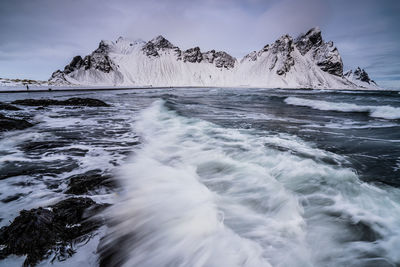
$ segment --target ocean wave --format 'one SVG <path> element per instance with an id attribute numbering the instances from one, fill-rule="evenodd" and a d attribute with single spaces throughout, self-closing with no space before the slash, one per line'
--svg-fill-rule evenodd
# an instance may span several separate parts
<path id="1" fill-rule="evenodd" d="M 400 264 L 398 249 L 400 242 L 400 191 L 395 188 L 384 190 L 360 181 L 356 173 L 349 169 L 328 165 L 309 158 L 294 155 L 288 151 L 270 148 L 274 145 L 315 153 L 316 157 L 339 157 L 314 148 L 299 140 L 288 136 L 264 137 L 242 130 L 224 128 L 202 120 L 180 116 L 165 106 L 165 101 L 159 100 L 141 113 L 134 127 L 143 139 L 143 145 L 119 171 L 119 177 L 124 189 L 117 204 L 110 209 L 108 215 L 111 221 L 109 233 L 100 245 L 101 258 L 106 259 L 109 266 L 315 266 L 361 266 L 371 264 Z"/>
<path id="2" fill-rule="evenodd" d="M 400 119 L 400 108 L 389 106 L 365 106 L 354 104 L 349 103 L 331 102 L 319 100 L 314 100 L 306 99 L 295 97 L 287 97 L 284 101 L 288 104 L 298 106 L 303 106 L 325 111 L 351 112 L 355 112 L 368 113 L 371 117 L 387 119 Z"/>

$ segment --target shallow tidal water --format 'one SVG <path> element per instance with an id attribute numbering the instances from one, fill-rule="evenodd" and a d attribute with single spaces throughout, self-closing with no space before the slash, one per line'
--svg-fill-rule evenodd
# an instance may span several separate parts
<path id="1" fill-rule="evenodd" d="M 89 196 L 96 201 L 114 204 L 104 213 L 110 221 L 91 242 L 77 246 L 75 255 L 63 262 L 53 262 L 53 266 L 81 264 L 97 266 L 99 254 L 108 266 L 400 266 L 400 93 L 396 92 L 219 88 L 199 88 L 171 89 L 0 94 L 1 101 L 10 102 L 16 99 L 86 97 L 96 98 L 109 103 L 112 107 L 94 108 L 51 107 L 40 110 L 27 106 L 21 111 L 4 111 L 7 116 L 22 116 L 37 125 L 26 130 L 2 133 L 0 137 L 0 226 L 8 225 L 21 210 L 47 205 L 66 197 L 67 177 L 92 170 L 110 173 L 119 181 L 121 188 L 118 193 L 103 189 Z M 23 260 L 16 257 L 0 261 L 0 266 L 19 266 Z M 50 261 L 43 261 L 42 266 L 50 265 Z"/>

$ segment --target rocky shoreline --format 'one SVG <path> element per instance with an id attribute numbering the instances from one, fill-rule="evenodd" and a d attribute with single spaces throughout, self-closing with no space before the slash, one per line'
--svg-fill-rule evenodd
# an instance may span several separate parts
<path id="1" fill-rule="evenodd" d="M 47 187 L 55 190 L 52 191 L 61 193 L 59 202 L 27 210 L 23 209 L 10 224 L 0 228 L 0 260 L 5 260 L 9 255 L 26 256 L 23 266 L 34 266 L 44 259 L 63 261 L 75 254 L 74 244 L 89 241 L 93 236 L 94 232 L 107 223 L 101 214 L 110 204 L 96 202 L 90 197 L 102 192 L 114 192 L 118 186 L 112 175 L 99 169 L 94 169 L 64 178 L 65 188 L 60 187 L 60 183 L 57 179 L 52 183 L 47 183 Z M 24 111 L 23 106 L 37 107 L 41 110 L 52 106 L 79 107 L 109 107 L 110 105 L 98 99 L 86 98 L 70 98 L 65 100 L 45 99 L 31 99 L 17 100 L 9 104 L 0 102 L 0 111 L 9 111 L 16 112 L 6 116 L 0 113 L 0 132 L 26 129 L 35 125 L 29 119 L 17 112 Z M 1 180 L 23 175 L 32 177 L 44 175 L 59 175 L 63 172 L 75 170 L 78 166 L 74 163 L 68 162 L 62 167 L 50 164 L 43 166 L 27 162 L 22 165 L 9 161 L 5 161 L 2 167 Z M 66 144 L 60 140 L 60 144 L 31 141 L 20 146 L 23 151 L 43 151 L 47 152 L 54 147 L 61 147 Z M 23 198 L 27 194 L 17 193 L 0 199 L 1 203 L 9 203 Z M 30 187 L 29 181 L 21 186 Z M 83 157 L 86 152 L 82 151 Z"/>
<path id="2" fill-rule="evenodd" d="M 39 109 L 50 106 L 67 106 L 84 107 L 82 106 L 91 107 L 107 107 L 111 106 L 102 101 L 97 99 L 87 98 L 70 98 L 65 100 L 45 99 L 31 99 L 17 100 L 11 103 L 11 104 L 0 102 L 0 110 L 16 111 L 20 111 L 22 109 L 13 105 L 30 106 L 35 106 Z M 0 113 L 0 132 L 4 131 L 17 130 L 22 130 L 33 126 L 33 124 L 24 119 L 7 117 Z"/>
<path id="3" fill-rule="evenodd" d="M 90 234 L 104 224 L 104 219 L 100 217 L 93 217 L 109 205 L 105 204 L 99 204 L 88 198 L 81 197 L 77 198 L 73 197 L 61 201 L 51 206 L 28 210 L 22 210 L 19 216 L 15 218 L 11 225 L 0 228 L 0 261 L 11 254 L 21 256 L 27 255 L 23 266 L 33 266 L 53 253 L 56 252 L 54 257 L 60 258 L 67 258 L 73 255 L 74 251 L 70 245 L 76 238 L 86 239 L 90 238 Z"/>

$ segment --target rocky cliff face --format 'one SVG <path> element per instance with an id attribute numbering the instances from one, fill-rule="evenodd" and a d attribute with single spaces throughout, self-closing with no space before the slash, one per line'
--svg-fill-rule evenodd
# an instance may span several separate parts
<path id="1" fill-rule="evenodd" d="M 352 82 L 360 86 L 368 88 L 378 87 L 377 83 L 369 77 L 369 76 L 365 70 L 360 68 L 361 67 L 357 67 L 354 71 L 352 70 L 347 71 L 344 75 L 344 77 L 345 77 Z"/>
<path id="2" fill-rule="evenodd" d="M 53 73 L 50 79 L 52 83 L 60 84 L 141 86 L 145 85 L 162 86 L 244 86 L 269 87 L 280 87 L 337 88 L 352 88 L 356 85 L 343 77 L 343 64 L 339 52 L 332 42 L 324 42 L 319 28 L 314 28 L 294 39 L 288 35 L 284 35 L 273 43 L 265 45 L 261 50 L 252 52 L 247 55 L 239 62 L 226 52 L 211 50 L 203 53 L 198 46 L 183 51 L 161 35 L 147 42 L 139 41 L 132 41 L 121 37 L 115 42 L 101 41 L 98 48 L 93 52 L 85 57 L 77 56 L 66 66 L 63 71 L 59 70 Z"/>
<path id="3" fill-rule="evenodd" d="M 161 35 L 157 37 L 148 42 L 143 46 L 142 51 L 148 56 L 157 57 L 161 56 L 159 52 L 172 50 L 175 51 L 177 55 L 181 54 L 180 48 L 176 47 L 166 39 L 162 36 Z"/>
<path id="4" fill-rule="evenodd" d="M 343 76 L 343 63 L 340 55 L 338 49 L 334 46 L 333 42 L 325 42 L 323 41 L 321 32 L 319 28 L 311 28 L 308 32 L 297 37 L 295 41 L 295 44 L 297 48 L 303 56 L 308 54 L 320 68 L 324 71 L 337 76 Z"/>
<path id="5" fill-rule="evenodd" d="M 78 70 L 95 70 L 104 73 L 109 73 L 113 71 L 118 71 L 115 63 L 110 59 L 109 54 L 111 50 L 110 44 L 105 41 L 101 41 L 97 49 L 93 51 L 90 55 L 88 55 L 83 58 L 79 55 L 74 57 L 68 65 L 66 65 L 63 71 L 59 70 L 53 73 L 49 81 L 55 84 L 66 84 L 70 83 L 68 77 L 69 76 L 73 77 L 75 72 Z"/>
<path id="6" fill-rule="evenodd" d="M 64 74 L 69 74 L 73 72 L 77 69 L 83 68 L 87 70 L 90 69 L 95 69 L 107 73 L 113 70 L 114 64 L 110 59 L 108 55 L 110 51 L 110 47 L 105 41 L 101 41 L 98 48 L 90 55 L 87 55 L 83 60 L 81 56 L 75 56 L 69 64 L 65 66 L 64 70 Z"/>
<path id="7" fill-rule="evenodd" d="M 290 36 L 286 35 L 284 35 L 275 42 L 270 48 L 273 55 L 273 61 L 271 67 L 270 65 L 270 70 L 276 69 L 276 74 L 281 75 L 286 74 L 294 64 L 294 60 L 291 54 L 292 53 L 294 49 L 293 44 L 293 40 Z M 266 47 L 264 47 L 264 52 L 266 49 Z"/>

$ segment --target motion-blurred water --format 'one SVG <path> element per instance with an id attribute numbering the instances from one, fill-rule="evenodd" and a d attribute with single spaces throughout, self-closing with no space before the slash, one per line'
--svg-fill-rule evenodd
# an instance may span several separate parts
<path id="1" fill-rule="evenodd" d="M 4 134 L 0 146 L 1 171 L 11 163 L 26 164 L 30 162 L 44 166 L 57 166 L 30 178 L 35 187 L 18 185 L 17 181 L 27 179 L 21 174 L 0 181 L 1 198 L 8 194 L 25 193 L 17 200 L 0 204 L 4 225 L 18 214 L 18 210 L 29 203 L 29 207 L 36 207 L 44 201 L 63 197 L 63 178 L 82 170 L 97 169 L 113 172 L 123 185 L 121 195 L 103 193 L 92 197 L 115 204 L 107 213 L 110 219 L 110 226 L 104 239 L 100 242 L 99 251 L 108 265 L 143 266 L 395 266 L 400 264 L 400 115 L 400 96 L 398 92 L 241 89 L 198 88 L 178 89 L 139 90 L 67 93 L 8 94 L 3 101 L 32 97 L 65 97 L 74 96 L 99 98 L 113 105 L 109 108 L 60 108 L 37 111 L 33 108 L 25 115 L 40 123 L 30 129 Z M 58 142 L 56 147 L 45 147 L 38 155 L 31 149 L 24 149 L 24 144 L 30 143 L 34 141 Z M 46 181 L 55 180 L 60 181 L 55 190 L 46 185 Z M 87 152 L 79 154 L 73 149 L 80 149 Z M 76 164 L 66 168 L 66 162 Z M 58 165 L 61 169 L 55 174 Z"/>

